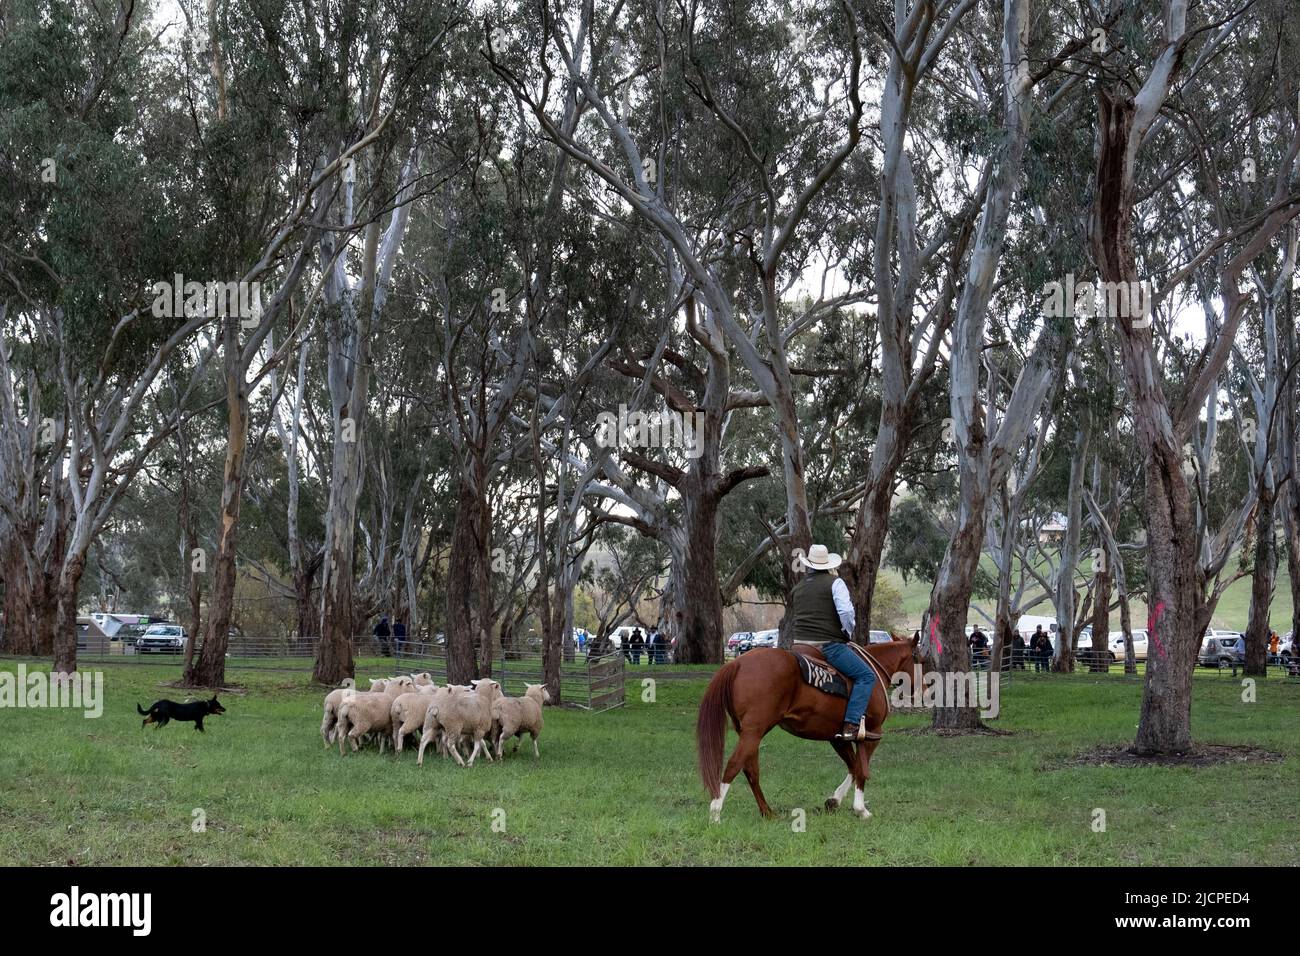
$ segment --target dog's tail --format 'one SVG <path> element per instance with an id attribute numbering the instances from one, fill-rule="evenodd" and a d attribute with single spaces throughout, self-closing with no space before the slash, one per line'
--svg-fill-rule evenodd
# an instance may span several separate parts
<path id="1" fill-rule="evenodd" d="M 145 710 L 141 708 L 137 702 L 137 710 L 140 715 L 144 716 L 148 716 L 150 712 Z"/>

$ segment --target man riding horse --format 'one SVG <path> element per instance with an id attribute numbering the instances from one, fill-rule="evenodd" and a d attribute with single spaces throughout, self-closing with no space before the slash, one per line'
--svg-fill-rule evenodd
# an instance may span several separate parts
<path id="1" fill-rule="evenodd" d="M 794 589 L 789 612 L 796 642 L 792 650 L 758 647 L 728 662 L 714 675 L 702 699 L 696 725 L 697 758 L 701 779 L 710 798 L 710 819 L 720 821 L 723 803 L 735 777 L 743 771 L 763 817 L 774 816 L 760 786 L 759 750 L 763 737 L 776 726 L 799 738 L 828 742 L 849 771 L 843 781 L 825 801 L 827 811 L 839 807 L 852 788 L 854 813 L 865 820 L 872 816 L 866 806 L 864 786 L 870 775 L 870 760 L 882 737 L 878 730 L 889 714 L 888 685 L 896 674 L 913 674 L 918 641 L 895 640 L 861 649 L 847 643 L 856 623 L 846 585 L 829 572 L 841 562 L 822 545 L 814 545 L 800 562 L 809 571 Z M 727 725 L 738 733 L 737 745 L 724 764 Z M 839 671 L 838 678 L 825 663 Z"/>
<path id="2" fill-rule="evenodd" d="M 841 555 L 829 553 L 825 545 L 815 544 L 799 560 L 808 572 L 792 590 L 790 613 L 792 617 L 794 643 L 821 644 L 822 653 L 828 663 L 853 681 L 842 728 L 834 737 L 839 740 L 852 741 L 859 739 L 879 740 L 881 734 L 869 731 L 860 733 L 859 726 L 876 682 L 876 676 L 871 667 L 848 646 L 855 627 L 855 613 L 847 585 L 839 576 L 830 574 L 842 562 Z"/>

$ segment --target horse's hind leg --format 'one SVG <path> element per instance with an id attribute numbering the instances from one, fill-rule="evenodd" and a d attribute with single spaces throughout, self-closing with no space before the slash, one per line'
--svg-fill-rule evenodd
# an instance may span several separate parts
<path id="1" fill-rule="evenodd" d="M 775 815 L 766 801 L 759 784 L 758 748 L 756 746 L 751 756 L 745 764 L 744 771 L 755 797 L 759 810 L 763 817 L 770 818 Z"/>
<path id="2" fill-rule="evenodd" d="M 759 783 L 758 756 L 759 746 L 763 735 L 752 729 L 746 729 L 741 732 L 740 738 L 724 770 L 719 798 L 712 802 L 710 806 L 711 815 L 715 821 L 719 820 L 723 801 L 734 778 L 743 770 L 754 794 L 760 812 L 765 818 L 773 815 L 763 795 Z"/>
<path id="3" fill-rule="evenodd" d="M 828 813 L 838 809 L 854 781 L 857 770 L 857 759 L 852 745 L 842 741 L 831 741 L 832 745 L 836 752 L 846 765 L 849 771 L 843 781 L 830 797 L 825 801 L 824 808 Z"/>

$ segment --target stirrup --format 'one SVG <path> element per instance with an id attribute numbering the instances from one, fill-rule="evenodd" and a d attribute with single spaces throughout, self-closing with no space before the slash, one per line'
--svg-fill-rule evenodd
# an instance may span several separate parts
<path id="1" fill-rule="evenodd" d="M 869 740 L 877 740 L 881 739 L 881 734 L 876 732 L 871 732 L 867 730 L 865 720 L 865 713 L 860 721 L 855 739 L 858 741 Z"/>

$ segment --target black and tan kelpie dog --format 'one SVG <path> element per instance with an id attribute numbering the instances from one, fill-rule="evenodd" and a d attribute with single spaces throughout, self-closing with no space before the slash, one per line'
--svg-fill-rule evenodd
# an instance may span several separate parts
<path id="1" fill-rule="evenodd" d="M 173 720 L 195 722 L 197 731 L 204 732 L 203 721 L 204 717 L 210 714 L 224 714 L 225 710 L 215 695 L 210 701 L 196 701 L 182 704 L 166 699 L 157 701 L 146 712 L 137 704 L 137 712 L 145 716 L 142 727 L 153 721 L 159 727 Z"/>

